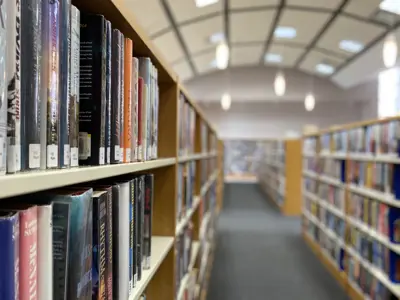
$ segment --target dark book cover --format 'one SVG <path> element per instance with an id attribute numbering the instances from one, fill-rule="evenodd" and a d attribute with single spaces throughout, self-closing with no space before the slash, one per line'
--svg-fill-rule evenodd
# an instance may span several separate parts
<path id="1" fill-rule="evenodd" d="M 0 236 L 2 240 L 2 247 L 0 247 L 0 256 L 2 259 L 2 271 L 0 274 L 0 299 L 5 299 L 10 300 L 19 299 L 19 280 L 18 276 L 19 272 L 19 232 L 20 228 L 19 223 L 19 212 L 0 212 Z"/>
<path id="2" fill-rule="evenodd" d="M 95 191 L 93 194 L 93 230 L 92 271 L 92 300 L 107 300 L 106 287 L 106 245 L 107 209 L 107 191 Z"/>
<path id="3" fill-rule="evenodd" d="M 79 127 L 79 160 L 81 164 L 88 165 L 103 165 L 105 162 L 105 135 L 106 101 L 106 21 L 104 16 L 81 13 L 81 20 L 80 69 L 80 98 Z"/>
<path id="4" fill-rule="evenodd" d="M 145 186 L 144 209 L 144 217 L 143 238 L 144 242 L 143 247 L 143 269 L 149 269 L 151 265 L 151 248 L 152 226 L 152 212 L 154 193 L 154 174 L 145 174 Z"/>
<path id="5" fill-rule="evenodd" d="M 112 51 L 112 29 L 111 22 L 106 21 L 106 112 L 105 135 L 105 146 L 106 156 L 105 154 L 106 159 L 105 163 L 110 165 L 111 153 L 111 101 L 112 97 L 111 88 L 111 79 L 112 75 L 111 71 Z"/>
<path id="6" fill-rule="evenodd" d="M 42 37 L 41 30 L 41 0 L 22 0 L 21 3 L 21 170 L 40 169 L 40 149 L 40 98 L 41 54 Z"/>
<path id="7" fill-rule="evenodd" d="M 134 194 L 132 195 L 133 207 L 133 231 L 132 240 L 133 244 L 132 248 L 133 254 L 133 259 L 132 263 L 133 267 L 133 274 L 134 282 L 135 286 L 138 279 L 138 258 L 137 253 L 138 245 L 138 221 L 139 209 L 138 205 L 139 189 L 139 181 L 137 177 L 136 177 L 131 181 L 133 181 L 134 189 Z"/>
<path id="8" fill-rule="evenodd" d="M 142 175 L 137 178 L 138 180 L 138 199 L 137 197 L 138 206 L 137 227 L 138 234 L 137 243 L 137 256 L 138 280 L 141 280 L 143 266 L 142 268 L 143 254 L 144 232 L 144 215 L 145 187 L 145 177 L 146 176 Z"/>
<path id="9" fill-rule="evenodd" d="M 113 283 L 113 299 L 119 299 L 119 280 L 118 276 L 119 272 L 119 254 L 118 256 L 119 250 L 119 238 L 122 237 L 119 230 L 119 210 L 120 206 L 119 203 L 120 185 L 116 184 L 112 186 L 112 211 L 113 215 L 112 222 L 113 229 L 112 236 L 113 251 L 112 262 L 112 273 L 115 275 L 112 277 Z"/>
<path id="10" fill-rule="evenodd" d="M 120 162 L 124 162 L 125 151 L 124 136 L 125 132 L 124 123 L 124 87 L 125 83 L 124 79 L 125 75 L 124 76 L 125 68 L 125 55 L 124 57 L 125 49 L 125 45 L 124 41 L 125 39 L 122 33 L 120 33 L 121 44 L 120 53 L 119 52 L 121 66 L 119 70 L 120 72 L 120 76 L 121 80 L 120 85 L 120 94 L 121 96 L 119 102 L 120 100 Z"/>
<path id="11" fill-rule="evenodd" d="M 121 158 L 121 152 L 120 148 L 121 144 L 121 103 L 123 98 L 121 93 L 122 89 L 121 88 L 122 81 L 121 74 L 122 76 L 121 69 L 123 67 L 121 59 L 121 53 L 122 45 L 123 41 L 121 37 L 122 35 L 120 31 L 114 28 L 112 35 L 112 41 L 111 84 L 111 151 L 111 156 L 110 163 L 119 163 Z"/>
<path id="12" fill-rule="evenodd" d="M 70 71 L 71 62 L 70 57 L 71 33 L 70 29 L 71 23 L 71 0 L 60 0 L 60 11 L 59 15 L 60 27 L 60 68 L 59 113 L 59 148 L 58 146 L 59 153 L 58 157 L 59 161 L 59 165 L 61 168 L 70 166 L 70 152 L 69 135 L 70 125 L 69 121 L 70 101 Z"/>
<path id="13" fill-rule="evenodd" d="M 106 286 L 107 296 L 109 300 L 113 300 L 113 242 L 113 210 L 112 212 L 113 202 L 112 187 L 108 187 L 107 190 L 106 210 L 107 216 L 106 240 L 106 257 L 107 261 L 106 270 L 107 282 Z"/>

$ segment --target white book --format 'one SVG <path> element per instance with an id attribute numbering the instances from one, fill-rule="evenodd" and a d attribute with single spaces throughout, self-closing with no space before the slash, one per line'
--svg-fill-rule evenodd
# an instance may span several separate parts
<path id="1" fill-rule="evenodd" d="M 8 11 L 9 13 L 8 6 L 12 5 L 10 1 L 1 1 L 0 4 L 0 175 L 6 174 L 6 169 L 7 129 L 7 78 L 7 51 L 7 35 Z"/>
<path id="2" fill-rule="evenodd" d="M 53 277 L 53 237 L 52 214 L 52 205 L 43 205 L 38 207 L 38 267 L 38 299 L 43 300 L 53 300 L 53 283 L 52 285 Z"/>
<path id="3" fill-rule="evenodd" d="M 130 187 L 129 182 L 125 182 L 120 184 L 119 198 L 119 218 L 118 222 L 119 240 L 118 254 L 119 258 L 119 267 L 118 265 L 119 274 L 117 275 L 119 279 L 118 282 L 119 282 L 118 291 L 119 299 L 128 299 L 129 295 L 132 292 L 129 288 L 129 255 L 130 247 L 129 243 L 130 239 L 129 227 L 130 219 L 129 221 L 130 201 Z"/>

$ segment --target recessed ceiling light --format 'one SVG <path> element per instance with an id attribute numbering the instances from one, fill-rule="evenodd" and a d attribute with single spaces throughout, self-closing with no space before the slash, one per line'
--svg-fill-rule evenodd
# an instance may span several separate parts
<path id="1" fill-rule="evenodd" d="M 333 73 L 335 69 L 333 66 L 325 63 L 321 63 L 316 65 L 316 71 L 322 74 L 329 75 Z"/>
<path id="2" fill-rule="evenodd" d="M 220 0 L 195 0 L 196 6 L 199 8 L 205 7 L 216 3 Z"/>
<path id="3" fill-rule="evenodd" d="M 265 62 L 278 63 L 282 62 L 282 56 L 279 54 L 271 53 L 267 53 L 265 56 Z"/>
<path id="4" fill-rule="evenodd" d="M 217 63 L 215 58 L 214 61 L 213 59 L 210 63 L 210 66 L 213 68 L 217 68 Z"/>
<path id="5" fill-rule="evenodd" d="M 357 41 L 351 40 L 342 40 L 339 44 L 340 49 L 344 50 L 345 51 L 353 53 L 357 53 L 361 51 L 364 47 L 365 46 L 361 43 Z"/>
<path id="6" fill-rule="evenodd" d="M 223 42 L 225 40 L 225 36 L 223 32 L 219 32 L 212 34 L 209 38 L 210 43 L 215 44 L 217 44 Z"/>
<path id="7" fill-rule="evenodd" d="M 380 3 L 379 7 L 380 9 L 391 13 L 398 14 L 400 15 L 400 2 L 397 0 L 384 0 Z"/>
<path id="8" fill-rule="evenodd" d="M 289 39 L 293 39 L 295 36 L 296 38 L 297 33 L 296 29 L 292 27 L 288 27 L 280 26 L 276 28 L 274 32 L 274 36 L 278 38 Z"/>

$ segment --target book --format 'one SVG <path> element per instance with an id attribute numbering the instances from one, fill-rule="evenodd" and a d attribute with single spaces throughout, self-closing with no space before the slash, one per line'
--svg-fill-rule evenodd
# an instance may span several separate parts
<path id="1" fill-rule="evenodd" d="M 20 57 L 21 45 L 21 7 L 19 0 L 7 2 L 2 4 L 7 6 L 7 56 L 5 61 L 7 62 L 7 90 L 8 94 L 7 117 L 7 173 L 14 173 L 21 170 L 21 111 L 21 83 L 20 79 L 21 75 L 20 71 L 21 65 Z M 4 11 L 3 6 L 1 11 Z"/>
<path id="2" fill-rule="evenodd" d="M 119 70 L 120 72 L 120 76 L 121 80 L 120 85 L 120 91 L 121 95 L 120 102 L 120 162 L 124 162 L 125 152 L 124 138 L 125 134 L 124 117 L 124 113 L 125 109 L 124 104 L 124 93 L 125 81 L 124 83 L 125 75 L 125 45 L 124 41 L 125 39 L 122 33 L 120 33 L 121 45 L 120 52 L 119 52 L 121 67 Z"/>
<path id="3" fill-rule="evenodd" d="M 131 161 L 133 162 L 138 161 L 138 151 L 137 147 L 138 143 L 138 79 L 138 75 L 139 63 L 137 58 L 133 56 L 132 65 L 132 77 L 131 75 L 132 81 L 132 118 L 131 116 L 132 125 L 131 154 Z"/>
<path id="4" fill-rule="evenodd" d="M 129 182 L 130 188 L 130 195 L 129 218 L 129 294 L 131 294 L 133 288 L 136 284 L 135 278 L 136 272 L 136 266 L 134 257 L 135 253 L 134 249 L 136 249 L 136 247 L 134 247 L 135 229 L 135 220 L 134 216 L 135 198 L 136 188 L 135 183 L 135 179 L 134 179 Z"/>
<path id="5" fill-rule="evenodd" d="M 106 287 L 107 295 L 108 299 L 113 299 L 113 210 L 112 212 L 113 203 L 112 187 L 107 187 L 105 190 L 107 191 L 106 208 L 107 219 L 106 238 L 106 257 L 107 261 L 106 270 L 107 282 Z"/>
<path id="6" fill-rule="evenodd" d="M 7 31 L 8 10 L 8 6 L 13 5 L 13 3 L 4 3 L 2 2 L 0 6 L 0 40 L 2 41 L 0 44 L 0 106 L 0 175 L 6 174 L 6 168 L 7 156 L 6 152 L 7 148 L 7 123 L 8 87 L 7 62 L 7 52 L 9 52 L 7 45 Z"/>
<path id="7" fill-rule="evenodd" d="M 143 255 L 144 233 L 144 218 L 145 184 L 145 180 L 144 175 L 137 177 L 138 196 L 137 199 L 138 212 L 137 219 L 137 253 L 137 280 L 141 280 L 142 275 L 143 263 Z"/>
<path id="8" fill-rule="evenodd" d="M 41 0 L 22 0 L 21 3 L 21 92 L 21 170 L 31 170 L 40 168 L 41 151 L 40 138 L 40 95 L 41 53 L 42 37 L 40 24 L 41 24 Z"/>
<path id="9" fill-rule="evenodd" d="M 120 55 L 122 44 L 122 40 L 120 31 L 114 28 L 112 38 L 112 53 L 111 57 L 112 61 L 111 70 L 111 91 L 112 95 L 111 104 L 111 157 L 111 163 L 119 163 L 121 155 L 121 139 L 120 141 L 121 133 L 121 104 L 122 100 L 121 87 L 121 81 L 122 81 L 120 68 L 122 67 L 121 62 Z"/>
<path id="10" fill-rule="evenodd" d="M 151 63 L 150 58 L 146 57 L 139 57 L 139 75 L 142 79 L 143 77 L 142 97 L 141 117 L 142 129 L 142 143 L 143 159 L 144 161 L 148 160 L 151 156 L 151 112 L 150 108 L 151 106 Z"/>
<path id="11" fill-rule="evenodd" d="M 81 164 L 88 165 L 105 165 L 105 133 L 106 111 L 106 25 L 105 18 L 101 15 L 96 15 L 81 13 L 81 38 L 80 61 L 80 93 L 79 130 L 79 160 Z"/>
<path id="12" fill-rule="evenodd" d="M 143 269 L 149 269 L 151 265 L 151 248 L 152 226 L 152 210 L 154 198 L 154 174 L 146 174 L 144 179 L 145 183 L 144 202 L 144 214 L 143 237 L 143 242 L 144 240 L 143 249 Z"/>
<path id="13" fill-rule="evenodd" d="M 0 298 L 3 299 L 11 299 L 9 300 L 19 299 L 19 277 L 18 279 L 19 271 L 19 245 L 20 237 L 19 212 L 0 212 L 0 235 L 3 244 L 0 248 L 0 255 L 3 261 L 2 270 L 0 274 L 0 284 L 2 288 L 0 290 Z"/>
<path id="14" fill-rule="evenodd" d="M 127 163 L 131 162 L 131 158 L 132 138 L 132 67 L 133 62 L 132 58 L 133 46 L 132 40 L 128 38 L 125 38 L 124 55 L 124 108 L 123 112 L 124 116 L 124 129 L 123 133 L 124 143 L 123 145 L 124 149 L 124 155 L 123 162 Z"/>
<path id="15" fill-rule="evenodd" d="M 80 84 L 80 23 L 80 11 L 76 7 L 72 5 L 71 8 L 71 57 L 70 82 L 70 92 L 69 115 L 69 125 L 70 163 L 71 167 L 75 167 L 79 166 L 79 106 Z"/>
<path id="16" fill-rule="evenodd" d="M 154 97 L 153 114 L 153 141 L 152 158 L 157 160 L 158 156 L 158 132 L 159 102 L 159 96 L 158 75 L 158 70 L 154 67 L 154 77 L 155 82 L 154 85 L 155 93 Z M 194 141 L 193 144 L 194 146 Z"/>
<path id="17" fill-rule="evenodd" d="M 143 151 L 144 143 L 143 139 L 144 135 L 144 125 L 142 119 L 143 121 L 144 100 L 144 82 L 142 77 L 138 77 L 138 96 L 137 117 L 137 124 L 138 128 L 137 143 L 137 157 L 138 161 L 144 161 L 145 159 Z"/>
<path id="18" fill-rule="evenodd" d="M 112 101 L 111 80 L 112 74 L 111 70 L 112 52 L 112 27 L 110 21 L 106 21 L 106 113 L 105 140 L 106 146 L 105 144 L 106 152 L 106 164 L 111 164 L 111 140 L 112 136 L 111 131 L 111 105 Z"/>
<path id="19" fill-rule="evenodd" d="M 107 210 L 107 191 L 95 191 L 93 194 L 93 249 L 92 257 L 93 261 L 92 266 L 92 278 L 93 282 L 92 287 L 92 299 L 101 300 L 107 300 L 106 287 L 106 281 L 107 277 L 106 270 L 106 238 L 107 216 L 106 210 Z"/>

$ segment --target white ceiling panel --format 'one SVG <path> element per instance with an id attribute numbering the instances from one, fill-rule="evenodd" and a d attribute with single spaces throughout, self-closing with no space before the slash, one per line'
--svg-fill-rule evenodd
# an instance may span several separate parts
<path id="1" fill-rule="evenodd" d="M 149 36 L 164 29 L 170 26 L 167 18 L 161 5 L 159 0 L 148 0 L 144 1 L 140 0 L 125 0 L 128 5 L 127 5 L 132 11 L 141 27 L 146 31 Z"/>
<path id="2" fill-rule="evenodd" d="M 210 47 L 211 45 L 209 41 L 210 36 L 215 33 L 221 32 L 223 28 L 223 17 L 219 16 L 207 20 L 202 22 L 194 23 L 189 25 L 183 26 L 180 29 L 183 37 L 190 53 L 195 53 Z"/>
<path id="3" fill-rule="evenodd" d="M 319 13 L 302 11 L 290 10 L 284 10 L 279 23 L 278 26 L 292 27 L 297 30 L 297 36 L 289 41 L 304 44 L 309 44 L 322 27 L 323 27 L 330 17 L 332 15 L 329 13 Z M 286 40 L 282 39 L 274 37 L 274 40 Z"/>
<path id="4" fill-rule="evenodd" d="M 270 31 L 271 27 L 275 14 L 275 10 L 269 10 L 267 11 L 243 12 L 231 14 L 230 25 L 231 42 L 235 43 L 238 42 L 260 42 L 264 41 L 267 37 Z"/>
<path id="5" fill-rule="evenodd" d="M 288 0 L 286 1 L 287 5 L 292 5 L 305 7 L 324 8 L 333 10 L 337 8 L 341 4 L 342 0 Z"/>
<path id="6" fill-rule="evenodd" d="M 376 37 L 384 32 L 384 29 L 380 27 L 355 20 L 347 17 L 339 16 L 320 39 L 317 45 L 318 47 L 333 51 L 347 55 L 352 56 L 353 54 L 340 49 L 339 46 L 340 41 L 345 40 L 352 40 L 360 42 L 366 46 Z"/>
<path id="7" fill-rule="evenodd" d="M 167 0 L 168 5 L 169 4 L 176 21 L 178 24 L 185 21 L 203 16 L 207 15 L 211 13 L 222 12 L 223 5 L 223 1 L 221 0 L 214 4 L 199 8 L 195 4 L 195 0 Z"/>
<path id="8" fill-rule="evenodd" d="M 213 65 L 212 67 L 212 62 L 215 58 L 215 53 L 213 52 L 210 52 L 199 55 L 198 55 L 192 58 L 194 64 L 199 74 L 202 74 L 208 72 L 212 70 L 216 70 L 216 69 Z"/>
<path id="9" fill-rule="evenodd" d="M 353 14 L 364 17 L 370 17 L 373 13 L 379 9 L 379 5 L 381 1 L 382 0 L 350 0 L 349 5 L 348 3 L 344 10 L 345 12 Z"/>
<path id="10" fill-rule="evenodd" d="M 345 59 L 334 58 L 325 54 L 315 50 L 311 50 L 309 53 L 302 62 L 299 67 L 300 69 L 309 73 L 314 73 L 321 76 L 325 76 L 321 74 L 320 74 L 315 71 L 316 66 L 320 63 L 327 63 L 331 65 L 336 68 L 338 66 L 342 63 Z"/>
<path id="11" fill-rule="evenodd" d="M 278 65 L 276 64 L 282 65 L 286 67 L 293 67 L 298 58 L 301 56 L 304 51 L 302 48 L 286 47 L 282 45 L 272 44 L 269 48 L 268 53 L 273 54 L 278 54 L 282 56 L 282 62 L 280 63 L 274 63 L 266 62 L 267 65 Z"/>
<path id="12" fill-rule="evenodd" d="M 261 44 L 257 46 L 235 47 L 231 48 L 231 59 L 230 61 L 233 66 L 253 65 L 258 64 L 263 50 L 263 45 Z"/>
<path id="13" fill-rule="evenodd" d="M 174 32 L 169 32 L 153 40 L 153 42 L 160 51 L 160 53 L 163 53 L 167 62 L 171 63 L 180 59 L 184 57 L 184 53 L 182 48 Z"/>
<path id="14" fill-rule="evenodd" d="M 278 0 L 230 0 L 229 5 L 230 3 L 230 8 L 236 9 L 245 8 L 256 7 L 272 5 L 278 5 L 280 1 Z"/>
<path id="15" fill-rule="evenodd" d="M 183 81 L 190 79 L 193 75 L 192 69 L 191 68 L 189 64 L 186 60 L 184 60 L 172 66 L 174 70 L 177 74 L 180 80 Z"/>

